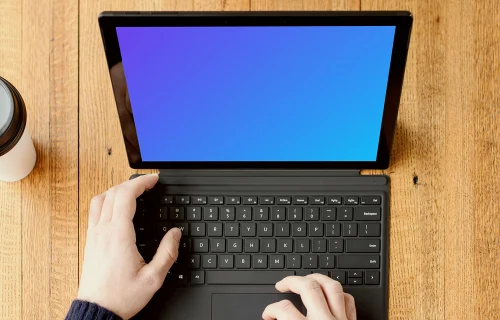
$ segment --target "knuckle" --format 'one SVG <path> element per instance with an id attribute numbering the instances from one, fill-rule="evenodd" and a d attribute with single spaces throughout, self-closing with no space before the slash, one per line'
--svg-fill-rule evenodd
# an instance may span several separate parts
<path id="1" fill-rule="evenodd" d="M 98 204 L 103 200 L 103 196 L 101 195 L 97 195 L 92 198 L 90 204 L 91 202 L 91 207 L 92 207 Z"/>
<path id="2" fill-rule="evenodd" d="M 351 304 L 354 305 L 355 305 L 355 301 L 354 297 L 350 294 L 348 293 L 344 293 L 344 295 L 346 302 Z"/>
<path id="3" fill-rule="evenodd" d="M 166 250 L 167 257 L 172 263 L 176 261 L 178 257 L 178 250 L 174 250 L 176 249 L 172 246 L 168 246 Z"/>
<path id="4" fill-rule="evenodd" d="M 154 290 L 158 290 L 162 285 L 163 284 L 163 280 L 159 277 L 159 275 L 155 273 L 150 273 L 152 274 L 147 275 L 145 280 L 145 284 L 146 286 L 154 289 Z"/>
<path id="5" fill-rule="evenodd" d="M 343 288 L 340 282 L 335 280 L 333 280 L 331 284 L 331 290 L 335 292 L 343 292 Z"/>
<path id="6" fill-rule="evenodd" d="M 293 304 L 287 299 L 285 299 L 278 302 L 278 304 L 279 308 L 283 309 L 287 309 L 293 306 Z"/>
<path id="7" fill-rule="evenodd" d="M 307 278 L 306 282 L 304 284 L 305 289 L 310 290 L 317 290 L 321 288 L 321 287 L 318 281 L 314 280 L 316 279 Z"/>

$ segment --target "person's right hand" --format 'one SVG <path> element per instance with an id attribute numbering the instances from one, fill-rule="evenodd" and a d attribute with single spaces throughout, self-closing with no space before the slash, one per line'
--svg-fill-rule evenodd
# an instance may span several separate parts
<path id="1" fill-rule="evenodd" d="M 306 319 L 315 320 L 356 320 L 356 315 L 355 302 L 353 296 L 343 292 L 342 284 L 326 276 L 319 274 L 312 274 L 304 277 L 294 276 L 287 277 L 276 284 L 276 289 L 281 292 L 293 292 L 300 295 L 303 303 L 307 310 L 307 317 L 303 316 L 290 301 L 284 300 L 267 306 L 263 313 L 262 318 L 265 320 L 302 320 Z"/>

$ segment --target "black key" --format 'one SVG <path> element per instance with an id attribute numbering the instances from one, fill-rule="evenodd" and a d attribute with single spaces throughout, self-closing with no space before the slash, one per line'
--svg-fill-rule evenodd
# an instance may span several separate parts
<path id="1" fill-rule="evenodd" d="M 188 268 L 195 269 L 201 268 L 200 267 L 200 255 L 193 255 L 189 257 L 188 262 Z"/>
<path id="2" fill-rule="evenodd" d="M 273 205 L 274 203 L 274 197 L 268 196 L 262 196 L 264 197 L 260 197 L 259 202 L 260 200 L 260 204 L 265 205 Z"/>
<path id="3" fill-rule="evenodd" d="M 159 219 L 162 220 L 167 220 L 169 219 L 168 214 L 168 207 L 160 207 L 159 210 Z"/>
<path id="4" fill-rule="evenodd" d="M 193 239 L 192 238 L 193 252 L 198 253 L 207 253 L 209 250 L 208 239 L 195 239 L 197 238 Z"/>
<path id="5" fill-rule="evenodd" d="M 234 207 L 222 207 L 221 210 L 220 215 L 221 215 L 220 219 L 223 221 L 234 221 L 235 219 L 235 211 Z"/>
<path id="6" fill-rule="evenodd" d="M 289 237 L 290 235 L 290 224 L 288 223 L 277 223 L 275 224 L 276 230 L 276 236 L 279 237 Z"/>
<path id="7" fill-rule="evenodd" d="M 361 204 L 364 205 L 380 205 L 381 203 L 381 197 L 379 196 L 363 196 L 365 197 L 361 197 Z"/>
<path id="8" fill-rule="evenodd" d="M 337 258 L 337 267 L 341 269 L 378 269 L 380 266 L 380 255 L 354 255 L 339 255 Z"/>
<path id="9" fill-rule="evenodd" d="M 334 253 L 342 253 L 344 248 L 343 241 L 342 239 L 337 240 L 331 239 L 329 241 L 329 252 Z"/>
<path id="10" fill-rule="evenodd" d="M 182 238 L 179 245 L 179 254 L 182 255 L 191 251 L 191 239 Z"/>
<path id="11" fill-rule="evenodd" d="M 250 207 L 237 207 L 236 210 L 236 219 L 240 221 L 248 221 L 252 220 L 252 208 Z"/>
<path id="12" fill-rule="evenodd" d="M 351 285 L 361 285 L 362 283 L 362 278 L 349 278 L 348 280 L 348 284 Z"/>
<path id="13" fill-rule="evenodd" d="M 300 269 L 301 267 L 301 255 L 298 255 L 294 254 L 292 255 L 287 255 L 286 258 L 286 262 L 287 266 L 285 266 L 289 269 Z"/>
<path id="14" fill-rule="evenodd" d="M 269 265 L 270 269 L 284 269 L 285 264 L 284 259 L 284 255 L 270 255 L 269 260 Z"/>
<path id="15" fill-rule="evenodd" d="M 256 205 L 258 202 L 258 198 L 255 196 L 247 196 L 243 197 L 243 204 L 246 205 Z"/>
<path id="16" fill-rule="evenodd" d="M 341 227 L 340 223 L 326 223 L 326 236 L 329 237 L 336 237 L 340 236 L 340 233 Z"/>
<path id="17" fill-rule="evenodd" d="M 259 252 L 259 239 L 245 239 L 245 252 L 248 253 L 255 253 Z"/>
<path id="18" fill-rule="evenodd" d="M 292 237 L 303 237 L 307 236 L 307 227 L 306 223 L 293 223 L 292 226 Z"/>
<path id="19" fill-rule="evenodd" d="M 291 204 L 291 197 L 285 196 L 278 196 L 276 202 L 277 204 L 282 205 Z"/>
<path id="20" fill-rule="evenodd" d="M 314 196 L 310 198 L 311 200 L 311 204 L 316 205 L 324 205 L 325 203 L 325 197 L 321 196 Z"/>
<path id="21" fill-rule="evenodd" d="M 220 255 L 219 258 L 219 268 L 224 269 L 230 269 L 234 268 L 234 256 L 232 255 Z"/>
<path id="22" fill-rule="evenodd" d="M 194 237 L 200 237 L 205 236 L 206 228 L 206 224 L 204 223 L 191 223 L 190 226 L 190 235 Z"/>
<path id="23" fill-rule="evenodd" d="M 169 211 L 169 219 L 175 221 L 180 221 L 185 220 L 185 208 L 183 207 L 171 207 Z"/>
<path id="24" fill-rule="evenodd" d="M 172 226 L 179 228 L 181 230 L 182 234 L 182 236 L 188 236 L 189 232 L 188 234 L 188 223 L 176 223 Z"/>
<path id="25" fill-rule="evenodd" d="M 312 239 L 312 252 L 315 253 L 326 253 L 327 251 L 327 240 L 325 239 Z"/>
<path id="26" fill-rule="evenodd" d="M 351 278 L 361 278 L 363 276 L 363 272 L 361 271 L 348 271 L 348 277 Z"/>
<path id="27" fill-rule="evenodd" d="M 342 227 L 343 231 L 343 234 L 341 234 L 345 237 L 353 237 L 357 236 L 357 224 L 355 223 L 344 223 Z"/>
<path id="28" fill-rule="evenodd" d="M 356 196 L 346 196 L 345 199 L 345 204 L 350 205 L 358 205 L 358 200 L 360 199 Z"/>
<path id="29" fill-rule="evenodd" d="M 226 197 L 226 204 L 228 204 L 239 205 L 241 202 L 241 198 L 238 196 L 230 196 Z"/>
<path id="30" fill-rule="evenodd" d="M 376 239 L 347 239 L 346 242 L 346 252 L 351 253 L 379 253 L 380 251 L 380 240 Z"/>
<path id="31" fill-rule="evenodd" d="M 276 252 L 276 239 L 261 239 L 260 242 L 261 245 L 260 252 L 267 253 L 272 253 Z"/>
<path id="32" fill-rule="evenodd" d="M 166 204 L 168 205 L 173 204 L 173 196 L 162 196 L 160 199 L 160 203 L 162 204 Z"/>
<path id="33" fill-rule="evenodd" d="M 338 196 L 330 196 L 332 197 L 328 197 L 328 204 L 335 205 L 341 205 L 342 203 L 342 197 Z"/>
<path id="34" fill-rule="evenodd" d="M 365 274 L 365 284 L 370 285 L 378 285 L 380 281 L 380 272 L 378 271 L 366 271 Z"/>
<path id="35" fill-rule="evenodd" d="M 316 255 L 304 255 L 303 258 L 303 267 L 306 269 L 317 269 L 318 267 L 318 256 Z"/>
<path id="36" fill-rule="evenodd" d="M 301 221 L 303 218 L 303 208 L 301 207 L 288 207 L 288 220 L 291 221 Z"/>
<path id="37" fill-rule="evenodd" d="M 159 222 L 158 225 L 158 235 L 161 239 L 172 227 L 172 224 L 167 222 Z M 137 227 L 137 237 L 139 238 L 143 237 L 139 234 L 142 232 L 146 233 L 146 228 L 142 226 L 138 226 L 140 227 Z"/>
<path id="38" fill-rule="evenodd" d="M 176 196 L 175 199 L 175 204 L 190 204 L 190 197 L 188 196 Z"/>
<path id="39" fill-rule="evenodd" d="M 255 255 L 251 258 L 253 258 L 253 268 L 256 269 L 266 269 L 267 267 L 267 255 Z"/>
<path id="40" fill-rule="evenodd" d="M 202 267 L 205 269 L 215 269 L 217 266 L 217 256 L 215 255 L 203 255 L 202 258 Z"/>
<path id="41" fill-rule="evenodd" d="M 274 221 L 284 221 L 286 217 L 286 208 L 284 207 L 272 207 L 271 212 L 271 220 Z"/>
<path id="42" fill-rule="evenodd" d="M 206 284 L 224 284 L 257 285 L 266 285 L 264 284 L 275 285 L 279 281 L 288 276 L 293 276 L 295 271 L 289 270 L 261 270 L 238 271 L 228 270 L 215 270 L 206 272 Z"/>
<path id="43" fill-rule="evenodd" d="M 259 221 L 265 221 L 269 220 L 269 208 L 267 207 L 256 207 L 255 210 L 255 215 L 254 220 Z"/>
<path id="44" fill-rule="evenodd" d="M 207 197 L 205 196 L 193 196 L 192 199 L 192 204 L 206 205 L 207 203 Z"/>
<path id="45" fill-rule="evenodd" d="M 334 263 L 335 257 L 334 255 L 326 254 L 324 255 L 320 255 L 320 268 L 325 269 L 333 269 L 335 264 Z"/>
<path id="46" fill-rule="evenodd" d="M 190 276 L 190 284 L 195 285 L 200 285 L 204 284 L 205 280 L 205 272 L 203 271 L 191 271 Z"/>
<path id="47" fill-rule="evenodd" d="M 239 269 L 249 269 L 250 267 L 250 255 L 236 255 L 236 268 Z"/>
<path id="48" fill-rule="evenodd" d="M 380 236 L 380 224 L 376 223 L 360 223 L 359 226 L 359 236 L 362 237 L 376 237 Z"/>
<path id="49" fill-rule="evenodd" d="M 278 239 L 278 252 L 281 253 L 289 253 L 293 252 L 293 240 L 291 239 Z"/>
<path id="50" fill-rule="evenodd" d="M 338 209 L 338 220 L 341 221 L 352 221 L 353 219 L 353 208 L 351 207 L 342 207 Z"/>
<path id="51" fill-rule="evenodd" d="M 319 208 L 317 207 L 308 207 L 307 209 L 306 207 L 305 220 L 308 221 L 318 221 L 319 219 Z"/>
<path id="52" fill-rule="evenodd" d="M 225 239 L 210 239 L 210 251 L 214 253 L 221 253 L 225 252 Z"/>
<path id="53" fill-rule="evenodd" d="M 176 284 L 181 285 L 185 285 L 188 283 L 187 272 L 184 270 L 177 270 L 175 273 Z"/>
<path id="54" fill-rule="evenodd" d="M 322 237 L 324 233 L 324 224 L 322 223 L 309 223 L 309 236 L 312 237 Z"/>
<path id="55" fill-rule="evenodd" d="M 300 253 L 306 253 L 310 252 L 309 243 L 309 239 L 295 239 L 295 252 Z"/>
<path id="56" fill-rule="evenodd" d="M 326 270 L 317 270 L 315 271 L 310 271 L 312 275 L 313 274 L 321 274 L 327 276 L 329 276 L 329 272 Z"/>
<path id="57" fill-rule="evenodd" d="M 224 204 L 224 198 L 221 196 L 212 196 L 208 197 L 208 204 L 211 205 L 219 205 Z"/>
<path id="58" fill-rule="evenodd" d="M 308 197 L 306 196 L 294 196 L 293 199 L 293 204 L 302 205 L 307 205 L 308 203 Z"/>
<path id="59" fill-rule="evenodd" d="M 244 237 L 255 237 L 256 235 L 256 224 L 254 223 L 241 223 L 241 236 Z"/>
<path id="60" fill-rule="evenodd" d="M 235 237 L 239 236 L 239 223 L 224 223 L 224 235 L 227 237 Z"/>
<path id="61" fill-rule="evenodd" d="M 337 281 L 341 284 L 344 285 L 345 283 L 345 271 L 340 271 L 334 270 L 336 271 L 330 271 L 331 277 L 332 279 Z"/>
<path id="62" fill-rule="evenodd" d="M 261 237 L 272 237 L 273 235 L 273 224 L 271 223 L 259 223 L 257 229 L 258 227 L 258 236 Z"/>
<path id="63" fill-rule="evenodd" d="M 354 216 L 355 220 L 360 221 L 380 221 L 381 217 L 381 208 L 379 207 L 357 207 L 354 212 Z"/>
<path id="64" fill-rule="evenodd" d="M 241 253 L 242 251 L 242 239 L 227 239 L 227 252 L 232 253 Z"/>
<path id="65" fill-rule="evenodd" d="M 187 207 L 186 210 L 187 220 L 190 221 L 197 221 L 201 220 L 202 215 L 201 214 L 201 207 Z"/>
<path id="66" fill-rule="evenodd" d="M 217 221 L 218 219 L 218 207 L 203 207 L 203 212 L 204 220 L 209 221 Z"/>
<path id="67" fill-rule="evenodd" d="M 334 207 L 322 207 L 321 210 L 321 220 L 326 221 L 334 221 L 336 218 L 336 208 Z"/>

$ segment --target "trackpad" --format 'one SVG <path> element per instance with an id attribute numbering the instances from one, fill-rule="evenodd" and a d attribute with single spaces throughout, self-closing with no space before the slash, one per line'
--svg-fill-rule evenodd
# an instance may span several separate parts
<path id="1" fill-rule="evenodd" d="M 232 320 L 236 319 L 241 320 L 258 320 L 262 319 L 262 314 L 265 308 L 270 304 L 286 299 L 290 300 L 296 307 L 300 311 L 302 311 L 302 304 L 299 296 L 295 294 L 283 294 L 278 293 L 274 294 L 212 294 L 212 320 Z"/>

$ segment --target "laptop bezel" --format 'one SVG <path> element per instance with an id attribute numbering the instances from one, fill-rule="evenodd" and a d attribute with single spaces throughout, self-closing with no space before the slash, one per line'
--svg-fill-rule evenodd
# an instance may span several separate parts
<path id="1" fill-rule="evenodd" d="M 318 161 L 248 162 L 244 161 L 206 162 L 197 161 L 185 162 L 174 162 L 142 161 L 140 154 L 125 143 L 129 164 L 134 169 L 261 169 L 287 170 L 294 169 L 305 170 L 384 169 L 388 168 L 394 136 L 402 89 L 413 18 L 409 12 L 363 12 L 358 12 L 103 12 L 99 17 L 99 23 L 109 69 L 122 60 L 116 31 L 116 27 L 139 26 L 147 27 L 152 26 L 392 26 L 396 27 L 385 102 L 377 155 L 376 161 Z M 125 129 L 124 122 L 117 97 L 116 87 L 113 88 L 123 134 Z M 137 141 L 136 132 L 133 138 Z"/>

